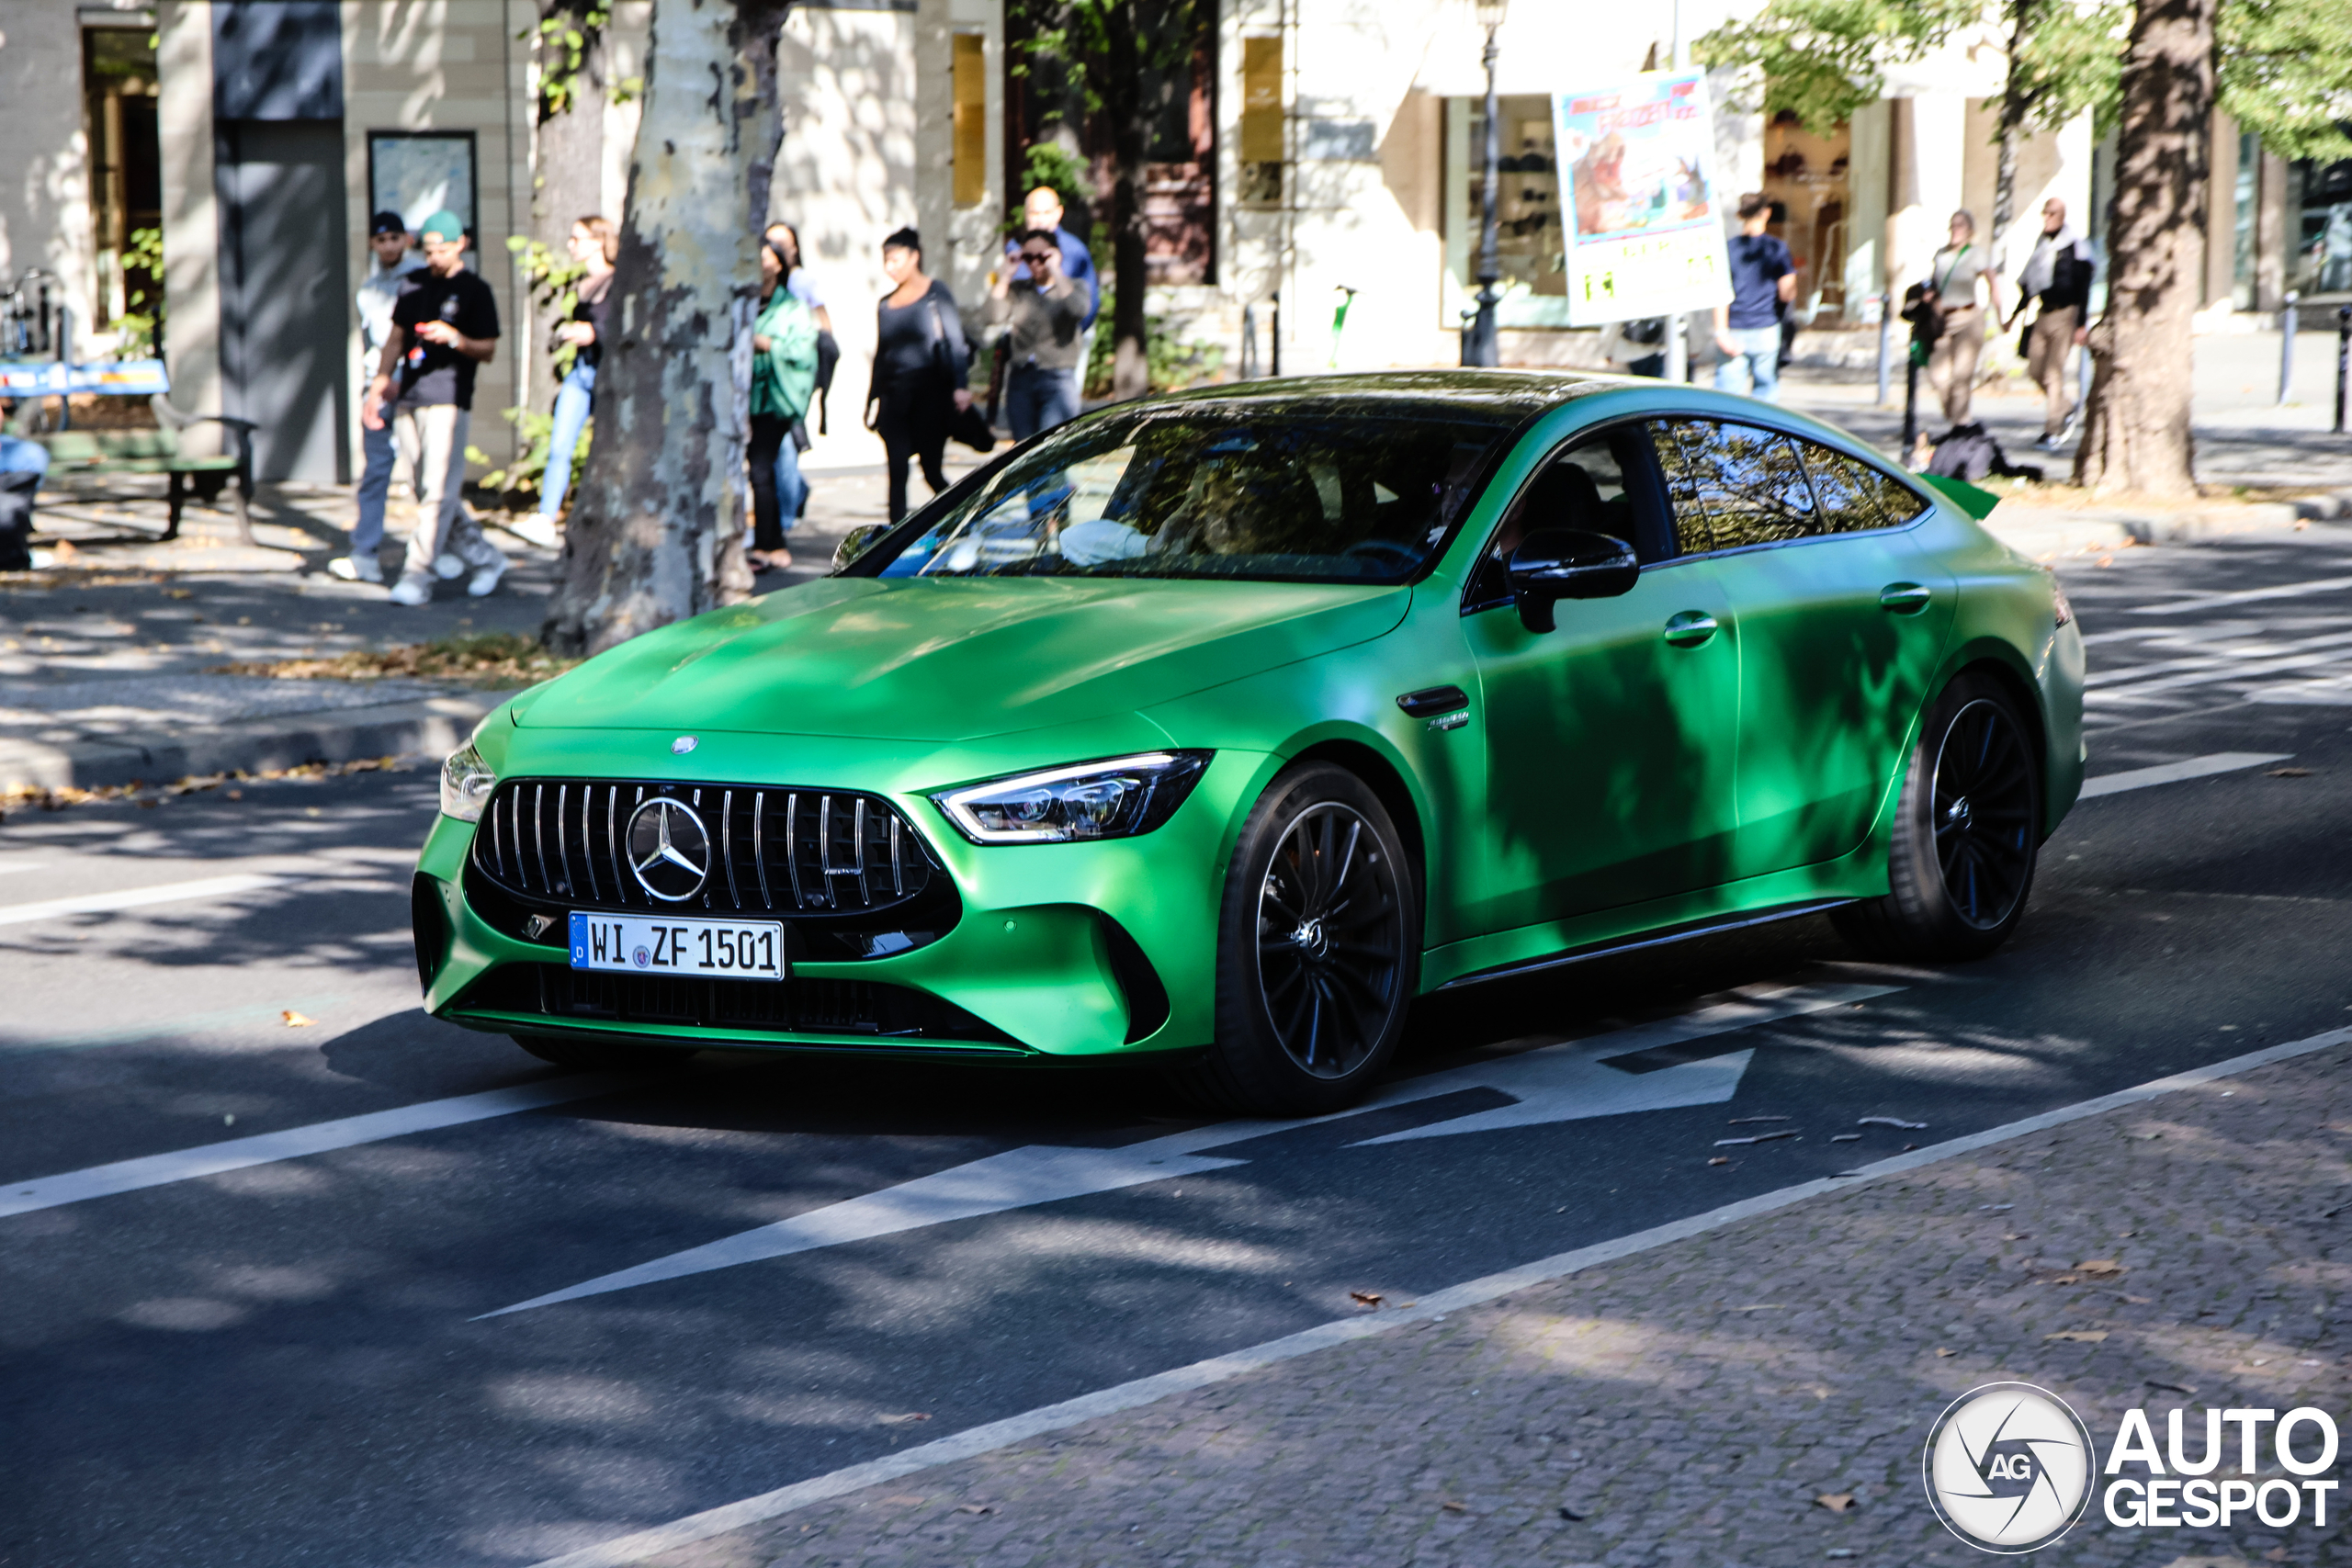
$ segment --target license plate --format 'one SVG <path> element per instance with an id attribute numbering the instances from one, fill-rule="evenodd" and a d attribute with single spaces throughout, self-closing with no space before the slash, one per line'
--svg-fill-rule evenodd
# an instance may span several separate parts
<path id="1" fill-rule="evenodd" d="M 787 978 L 781 923 L 645 918 L 572 912 L 569 919 L 570 966 L 576 970 L 618 971 L 778 980 Z"/>

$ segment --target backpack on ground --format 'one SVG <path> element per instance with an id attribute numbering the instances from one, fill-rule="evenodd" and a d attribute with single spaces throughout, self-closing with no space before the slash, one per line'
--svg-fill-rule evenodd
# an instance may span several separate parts
<path id="1" fill-rule="evenodd" d="M 2034 465 L 2012 465 L 1998 444 L 1981 423 L 1973 422 L 1954 426 L 1932 441 L 1932 455 L 1925 472 L 1940 477 L 1956 478 L 1973 484 L 1988 476 L 2020 477 L 2038 482 L 2043 478 L 2043 468 Z"/>

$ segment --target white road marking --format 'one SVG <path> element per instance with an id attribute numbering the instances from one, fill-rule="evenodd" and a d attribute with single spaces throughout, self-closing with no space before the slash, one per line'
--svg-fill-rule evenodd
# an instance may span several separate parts
<path id="1" fill-rule="evenodd" d="M 1412 1307 L 1354 1314 L 1278 1338 L 1028 1411 L 539 1562 L 532 1568 L 623 1568 L 867 1488 L 1237 1378 L 1313 1352 L 1419 1324 L 1583 1271 L 1784 1209 L 1816 1197 L 1896 1176 L 2280 1062 L 2352 1043 L 2352 1029 L 2339 1029 L 2163 1078 L 1862 1167 L 1846 1176 L 1809 1181 L 1421 1295 Z"/>
<path id="2" fill-rule="evenodd" d="M 2082 787 L 2080 799 L 2089 799 L 2136 789 L 2205 777 L 2285 761 L 2293 754 L 2263 754 L 2227 752 L 2204 755 L 2171 763 L 2150 766 L 2087 779 Z"/>
<path id="3" fill-rule="evenodd" d="M 2144 703 L 2156 694 L 2247 681 L 2262 676 L 2320 665 L 2342 665 L 2346 656 L 2346 649 L 2331 649 L 2258 659 L 2235 666 L 2219 665 L 2132 683 L 2087 688 L 2085 694 L 2086 709 L 2111 707 L 2119 704 Z"/>
<path id="4" fill-rule="evenodd" d="M 2352 577 L 2338 577 L 2244 590 L 2201 592 L 2166 604 L 2130 607 L 2127 613 L 2142 615 L 2157 615 L 2180 614 L 2228 605 L 2256 603 L 2335 592 L 2352 587 Z"/>
<path id="5" fill-rule="evenodd" d="M 2352 675 L 2339 674 L 2273 685 L 2248 694 L 2250 701 L 2269 704 L 2341 706 L 2352 705 Z"/>
<path id="6" fill-rule="evenodd" d="M 49 868 L 53 863 L 38 860 L 11 860 L 0 861 L 0 874 L 24 873 Z"/>
<path id="7" fill-rule="evenodd" d="M 2182 650 L 2183 657 L 2153 660 L 2093 671 L 2086 680 L 2086 690 L 2106 690 L 2178 672 L 2201 673 L 2224 671 L 2223 679 L 2246 672 L 2242 666 L 2247 660 L 2280 659 L 2352 645 L 2352 633 L 2336 632 L 2294 640 L 2229 638 L 2166 637 L 2154 646 Z"/>
<path id="8" fill-rule="evenodd" d="M 0 1218 L 552 1106 L 602 1095 L 643 1081 L 639 1075 L 602 1074 L 571 1077 L 436 1100 L 142 1157 L 0 1186 Z"/>
<path id="9" fill-rule="evenodd" d="M 85 914 L 107 913 L 155 905 L 232 896 L 281 886 L 287 879 L 279 876 L 255 874 L 239 874 L 113 892 L 12 905 L 0 906 L 0 926 Z"/>
<path id="10" fill-rule="evenodd" d="M 1340 1118 L 1286 1122 L 1229 1122 L 1107 1150 L 1035 1145 L 1010 1150 L 628 1268 L 481 1315 L 491 1317 L 986 1214 L 1073 1199 L 1247 1162 L 1202 1152 L 1260 1135 Z M 1833 1008 L 1904 988 L 1887 985 L 1848 984 L 1826 986 L 1755 986 L 1681 1015 L 1390 1085 L 1346 1117 L 1482 1087 L 1510 1094 L 1518 1103 L 1368 1141 L 1373 1144 L 1727 1101 L 1733 1097 L 1752 1051 L 1635 1074 L 1606 1067 L 1602 1060 Z"/>

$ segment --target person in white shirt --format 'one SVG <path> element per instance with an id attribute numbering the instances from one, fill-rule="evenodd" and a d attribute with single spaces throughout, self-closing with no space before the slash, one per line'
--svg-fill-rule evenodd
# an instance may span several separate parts
<path id="1" fill-rule="evenodd" d="M 388 210 L 374 214 L 368 243 L 375 263 L 356 296 L 366 363 L 372 367 L 390 333 L 393 307 L 413 274 L 424 266 L 401 214 Z M 331 574 L 343 581 L 381 583 L 384 580 L 379 554 L 383 533 L 385 505 L 397 450 L 390 428 L 368 429 L 362 425 L 364 465 L 356 497 L 357 512 L 349 553 L 328 563 Z"/>

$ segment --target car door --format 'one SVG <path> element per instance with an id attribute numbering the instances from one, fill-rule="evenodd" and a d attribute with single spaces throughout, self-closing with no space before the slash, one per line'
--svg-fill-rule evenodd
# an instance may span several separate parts
<path id="1" fill-rule="evenodd" d="M 1463 911 L 1469 930 L 1499 931 L 1681 893 L 1720 880 L 1734 845 L 1738 649 L 1736 621 L 1709 562 L 1675 559 L 1657 475 L 1641 424 L 1633 422 L 1576 439 L 1535 471 L 1490 539 L 1464 599 L 1464 631 L 1482 688 L 1489 781 L 1482 879 Z M 1644 565 L 1634 588 L 1618 597 L 1558 602 L 1555 631 L 1531 633 L 1514 609 L 1506 577 L 1509 554 L 1529 531 L 1576 527 L 1627 538 Z"/>
<path id="2" fill-rule="evenodd" d="M 1907 525 L 1925 514 L 1927 503 L 1894 476 L 1819 443 L 1736 421 L 1677 417 L 1652 425 L 1682 549 L 1709 556 L 1741 633 L 1738 825 L 1731 872 L 1743 878 L 1829 860 L 1859 847 L 1905 760 L 1907 740 L 1954 615 L 1956 585 L 1917 545 Z"/>

